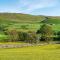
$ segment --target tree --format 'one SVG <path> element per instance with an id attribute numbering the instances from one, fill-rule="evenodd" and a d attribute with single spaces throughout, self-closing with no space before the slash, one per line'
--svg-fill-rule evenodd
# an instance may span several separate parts
<path id="1" fill-rule="evenodd" d="M 32 43 L 38 43 L 36 32 L 29 31 L 28 34 L 29 38 L 29 42 Z"/>
<path id="2" fill-rule="evenodd" d="M 57 40 L 59 40 L 60 42 L 60 31 L 58 31 L 57 34 Z"/>
<path id="3" fill-rule="evenodd" d="M 23 41 L 29 43 L 36 43 L 37 41 L 37 37 L 35 32 L 20 32 L 18 33 L 19 35 L 19 41 Z"/>
<path id="4" fill-rule="evenodd" d="M 54 34 L 53 39 L 55 41 L 59 40 L 58 39 L 58 35 L 59 36 L 57 31 L 53 31 Z"/>
<path id="5" fill-rule="evenodd" d="M 28 34 L 25 32 L 21 32 L 19 31 L 18 33 L 19 37 L 19 41 L 23 41 L 27 40 L 27 38 Z"/>
<path id="6" fill-rule="evenodd" d="M 17 29 L 11 29 L 13 30 L 9 30 L 5 33 L 7 33 L 9 37 L 9 41 L 14 42 L 19 40 L 19 36 L 17 31 L 15 30 Z"/>
<path id="7" fill-rule="evenodd" d="M 41 39 L 42 39 L 48 43 L 50 42 L 48 41 L 52 41 L 53 31 L 51 25 L 45 24 L 41 26 L 40 30 L 39 30 L 41 35 Z"/>
<path id="8" fill-rule="evenodd" d="M 5 31 L 6 26 L 5 25 L 1 25 L 0 23 L 0 31 Z"/>

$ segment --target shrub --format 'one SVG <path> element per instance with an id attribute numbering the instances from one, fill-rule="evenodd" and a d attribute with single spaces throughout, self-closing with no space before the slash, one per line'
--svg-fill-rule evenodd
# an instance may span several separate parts
<path id="1" fill-rule="evenodd" d="M 29 36 L 29 42 L 32 43 L 37 43 L 38 42 L 36 33 L 34 32 L 28 32 Z"/>
<path id="2" fill-rule="evenodd" d="M 9 41 L 13 42 L 14 40 L 14 42 L 19 40 L 19 36 L 17 31 L 15 30 L 17 29 L 11 29 L 13 30 L 8 30 L 7 33 L 9 37 Z"/>
<path id="3" fill-rule="evenodd" d="M 57 40 L 59 40 L 60 42 L 60 31 L 58 31 L 57 34 Z"/>
<path id="4" fill-rule="evenodd" d="M 17 33 L 19 34 L 19 40 L 22 41 L 30 43 L 36 43 L 37 42 L 37 38 L 36 33 L 32 32 L 21 32 Z"/>
<path id="5" fill-rule="evenodd" d="M 43 24 L 39 30 L 40 35 L 41 33 L 41 39 L 47 42 L 48 44 L 50 40 L 51 41 L 52 40 L 53 32 L 51 25 L 45 24 L 44 25 Z"/>
<path id="6" fill-rule="evenodd" d="M 25 41 L 27 36 L 27 33 L 25 32 L 18 32 L 19 37 L 19 41 Z"/>

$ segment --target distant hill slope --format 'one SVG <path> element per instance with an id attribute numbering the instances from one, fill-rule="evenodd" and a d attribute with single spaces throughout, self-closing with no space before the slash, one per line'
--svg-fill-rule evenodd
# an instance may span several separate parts
<path id="1" fill-rule="evenodd" d="M 9 21 L 20 22 L 39 22 L 45 19 L 45 17 L 43 16 L 37 16 L 26 14 L 14 13 L 0 13 L 0 22 L 1 20 L 5 21 Z"/>
<path id="2" fill-rule="evenodd" d="M 48 18 L 44 18 L 46 19 L 42 21 L 42 23 L 53 24 L 60 24 L 60 17 L 46 17 Z"/>
<path id="3" fill-rule="evenodd" d="M 41 23 L 39 22 L 44 23 L 56 24 L 60 24 L 60 16 L 54 16 L 56 17 L 50 16 L 43 16 L 39 15 L 37 16 L 27 14 L 15 13 L 0 13 L 0 23 L 3 22 L 4 23 L 17 22 L 24 22 L 33 23 L 37 22 Z"/>

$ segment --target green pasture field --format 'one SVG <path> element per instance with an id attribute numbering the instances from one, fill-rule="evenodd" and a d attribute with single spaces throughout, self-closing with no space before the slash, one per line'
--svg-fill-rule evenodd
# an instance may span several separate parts
<path id="1" fill-rule="evenodd" d="M 6 26 L 6 29 L 10 29 L 14 29 L 22 31 L 24 30 L 25 31 L 38 31 L 36 30 L 40 29 L 40 27 L 45 23 L 25 23 L 21 22 L 23 23 L 16 23 L 6 24 L 2 24 L 2 26 Z M 53 30 L 56 31 L 60 31 L 60 24 L 53 24 L 51 25 Z M 12 27 L 13 28 L 11 28 L 11 27 Z"/>
<path id="2" fill-rule="evenodd" d="M 11 29 L 17 29 L 16 30 L 24 32 L 31 31 L 36 32 L 39 28 L 40 30 L 40 26 L 41 27 L 43 23 L 14 23 L 9 25 L 7 24 L 3 25 L 7 27 L 5 28 L 10 30 Z M 55 31 L 60 31 L 60 24 L 54 24 L 53 26 L 52 24 L 52 29 Z M 0 40 L 8 39 L 8 36 L 4 35 L 4 33 L 2 32 L 0 32 Z M 13 28 L 11 28 L 11 27 L 12 27 Z"/>
<path id="3" fill-rule="evenodd" d="M 12 48 L 6 49 L 8 48 L 2 49 L 0 49 L 0 60 L 60 60 L 60 45 L 58 44 L 51 45 L 50 43 L 50 45 L 40 46 L 34 46 L 30 47 L 16 48 Z"/>
<path id="4" fill-rule="evenodd" d="M 42 23 L 31 23 L 33 24 L 29 23 L 21 23 L 12 25 L 9 26 L 17 29 L 18 29 L 22 30 L 20 29 L 25 30 L 23 29 L 30 31 L 30 30 L 34 31 L 38 31 L 36 30 L 40 29 L 40 27 L 44 24 Z M 60 24 L 55 24 L 51 25 L 53 30 L 56 31 L 60 31 Z M 25 28 L 22 28 L 22 26 L 25 26 Z"/>

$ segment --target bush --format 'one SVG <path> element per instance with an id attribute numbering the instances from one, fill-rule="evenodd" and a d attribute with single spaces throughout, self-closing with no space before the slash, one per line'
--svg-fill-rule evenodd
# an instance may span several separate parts
<path id="1" fill-rule="evenodd" d="M 37 38 L 36 33 L 32 32 L 21 32 L 17 33 L 19 34 L 19 40 L 22 41 L 30 43 L 36 43 L 37 42 Z"/>
<path id="2" fill-rule="evenodd" d="M 34 32 L 28 32 L 29 36 L 30 40 L 29 38 L 30 43 L 35 43 L 39 42 L 37 38 L 37 34 Z"/>
<path id="3" fill-rule="evenodd" d="M 25 41 L 27 37 L 27 33 L 23 32 L 18 32 L 19 37 L 19 41 Z"/>
<path id="4" fill-rule="evenodd" d="M 17 31 L 15 30 L 17 29 L 11 29 L 13 30 L 9 30 L 5 33 L 8 34 L 9 38 L 9 41 L 14 42 L 19 40 L 19 36 Z"/>
<path id="5" fill-rule="evenodd" d="M 60 31 L 58 31 L 57 34 L 57 40 L 59 40 L 60 42 Z"/>
<path id="6" fill-rule="evenodd" d="M 12 30 L 5 31 L 5 34 L 9 36 L 9 40 L 10 42 L 21 41 L 29 43 L 37 43 L 38 41 L 36 33 L 34 32 L 28 31 L 30 32 L 24 32 L 16 31 L 16 29 L 12 29 Z"/>
<path id="7" fill-rule="evenodd" d="M 39 30 L 38 31 L 38 35 L 40 33 L 41 34 L 41 38 L 42 40 L 47 42 L 48 44 L 50 40 L 51 41 L 52 40 L 53 32 L 51 25 L 45 24 L 44 25 L 43 24 Z"/>

